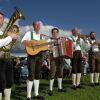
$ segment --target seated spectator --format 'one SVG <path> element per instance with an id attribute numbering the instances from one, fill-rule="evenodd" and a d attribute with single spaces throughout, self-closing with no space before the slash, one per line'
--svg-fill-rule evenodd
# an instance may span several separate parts
<path id="1" fill-rule="evenodd" d="M 46 57 L 43 62 L 42 65 L 42 72 L 43 70 L 42 74 L 42 78 L 44 78 L 48 79 L 50 71 L 50 60 Z"/>
<path id="2" fill-rule="evenodd" d="M 65 60 L 64 66 L 64 70 L 65 74 L 67 74 L 68 77 L 72 76 L 71 75 L 72 68 L 71 63 L 71 59 L 65 59 L 64 62 Z M 65 75 L 65 76 L 66 76 L 67 75 Z"/>
<path id="3" fill-rule="evenodd" d="M 83 60 L 83 66 L 84 70 L 83 68 L 83 74 L 86 75 L 89 67 L 87 57 L 84 57 Z"/>
<path id="4" fill-rule="evenodd" d="M 20 70 L 19 68 L 20 72 L 20 79 L 21 83 L 27 82 L 26 81 L 27 79 L 29 74 L 28 67 L 27 62 L 28 64 L 27 59 L 27 57 L 21 57 L 21 58 L 20 62 L 21 60 L 20 65 Z"/>

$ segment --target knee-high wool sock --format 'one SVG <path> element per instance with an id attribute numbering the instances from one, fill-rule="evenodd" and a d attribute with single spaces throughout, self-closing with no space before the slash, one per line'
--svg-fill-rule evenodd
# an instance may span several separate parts
<path id="1" fill-rule="evenodd" d="M 58 78 L 58 88 L 61 89 L 62 89 L 62 78 Z"/>
<path id="2" fill-rule="evenodd" d="M 50 79 L 50 86 L 49 84 L 50 88 L 49 86 L 51 92 L 52 90 L 53 92 L 53 87 L 54 79 Z"/>
<path id="3" fill-rule="evenodd" d="M 34 90 L 35 96 L 39 95 L 39 80 L 34 80 Z"/>
<path id="4" fill-rule="evenodd" d="M 31 94 L 33 83 L 33 81 L 31 81 L 27 80 L 27 98 L 31 98 Z"/>
<path id="5" fill-rule="evenodd" d="M 5 100 L 10 100 L 11 92 L 11 88 L 7 89 L 4 89 L 4 92 Z"/>
<path id="6" fill-rule="evenodd" d="M 76 85 L 76 74 L 72 74 L 72 81 L 73 85 L 77 86 Z"/>

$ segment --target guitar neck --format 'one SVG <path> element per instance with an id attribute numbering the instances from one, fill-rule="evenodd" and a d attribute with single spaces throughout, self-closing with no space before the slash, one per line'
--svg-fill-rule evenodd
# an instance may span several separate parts
<path id="1" fill-rule="evenodd" d="M 33 47 L 40 46 L 40 47 L 43 46 L 50 45 L 56 42 L 57 41 L 52 41 L 50 42 L 42 43 L 34 45 L 33 46 Z"/>

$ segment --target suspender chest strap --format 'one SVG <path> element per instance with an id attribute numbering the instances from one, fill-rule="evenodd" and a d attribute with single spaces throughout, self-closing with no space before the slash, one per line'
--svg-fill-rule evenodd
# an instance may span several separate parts
<path id="1" fill-rule="evenodd" d="M 34 36 L 32 31 L 30 32 L 31 34 L 30 36 L 31 40 L 34 40 Z M 42 34 L 40 34 L 40 40 L 42 40 Z"/>

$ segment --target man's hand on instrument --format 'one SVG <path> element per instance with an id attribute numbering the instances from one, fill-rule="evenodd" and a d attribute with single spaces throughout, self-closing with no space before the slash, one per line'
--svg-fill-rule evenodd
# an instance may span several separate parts
<path id="1" fill-rule="evenodd" d="M 9 31 L 8 36 L 12 36 L 10 37 L 14 40 L 18 39 L 19 35 L 18 34 L 10 33 Z"/>
<path id="2" fill-rule="evenodd" d="M 92 44 L 93 45 L 98 45 L 98 42 L 97 41 Z"/>

